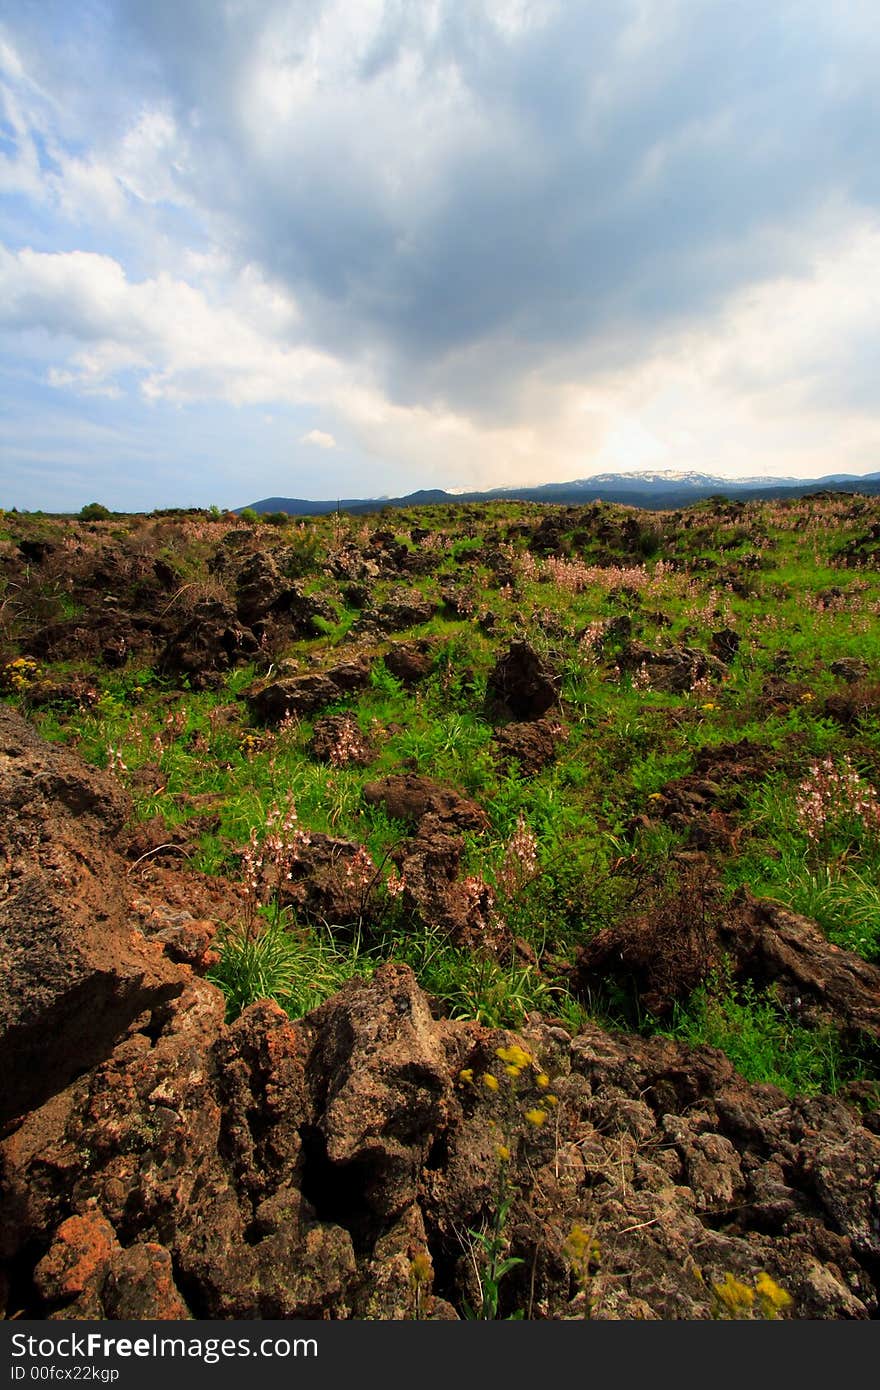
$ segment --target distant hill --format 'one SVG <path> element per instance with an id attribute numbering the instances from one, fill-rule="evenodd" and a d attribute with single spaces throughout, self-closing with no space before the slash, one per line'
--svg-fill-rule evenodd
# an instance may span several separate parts
<path id="1" fill-rule="evenodd" d="M 400 508 L 432 504 L 448 504 L 511 500 L 572 505 L 598 501 L 613 502 L 654 510 L 686 506 L 710 497 L 721 496 L 733 500 L 766 499 L 803 496 L 820 491 L 856 492 L 868 495 L 880 495 L 880 471 L 864 475 L 834 474 L 815 479 L 758 477 L 727 479 L 697 472 L 648 471 L 625 474 L 604 473 L 568 482 L 519 487 L 514 486 L 454 494 L 440 489 L 419 490 L 404 496 L 361 499 L 313 500 L 280 497 L 266 498 L 248 505 L 258 513 L 284 512 L 296 516 L 323 515 L 339 510 L 350 513 L 376 512 L 389 507 Z"/>

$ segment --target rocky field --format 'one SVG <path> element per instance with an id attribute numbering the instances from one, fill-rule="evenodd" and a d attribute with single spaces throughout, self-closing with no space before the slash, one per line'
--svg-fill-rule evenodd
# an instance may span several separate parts
<path id="1" fill-rule="evenodd" d="M 651 514 L 620 506 L 459 505 L 300 521 L 202 512 L 82 519 L 0 512 L 0 1019 L 4 1080 L 0 1103 L 0 1303 L 9 1318 L 876 1318 L 880 1288 L 880 500 L 822 493 L 790 502 L 711 503 Z"/>

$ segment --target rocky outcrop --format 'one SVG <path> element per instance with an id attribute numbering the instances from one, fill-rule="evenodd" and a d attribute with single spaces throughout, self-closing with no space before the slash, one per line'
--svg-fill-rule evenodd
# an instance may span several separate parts
<path id="1" fill-rule="evenodd" d="M 772 984 L 779 1003 L 792 1009 L 799 1022 L 819 1025 L 831 1023 L 849 1037 L 880 1040 L 880 968 L 829 942 L 816 923 L 769 900 L 758 900 L 742 888 L 725 905 L 718 885 L 708 872 L 698 866 L 682 874 L 676 886 L 655 898 L 647 909 L 596 935 L 580 952 L 570 983 L 584 998 L 598 983 L 616 980 L 634 993 L 649 1012 L 662 1015 L 724 962 L 732 980 L 749 980 L 761 987 Z"/>
<path id="2" fill-rule="evenodd" d="M 203 600 L 196 605 L 192 614 L 169 640 L 159 658 L 159 670 L 168 675 L 186 675 L 195 690 L 214 684 L 216 675 L 252 659 L 259 649 L 259 641 L 250 628 L 243 625 L 232 608 L 220 600 Z"/>
<path id="3" fill-rule="evenodd" d="M 364 800 L 370 805 L 381 805 L 389 817 L 415 826 L 426 816 L 432 816 L 450 830 L 486 831 L 489 826 L 488 816 L 475 802 L 455 789 L 436 782 L 429 778 L 412 773 L 392 775 L 378 781 L 368 782 L 363 789 Z"/>
<path id="4" fill-rule="evenodd" d="M 488 679 L 486 692 L 487 708 L 496 717 L 520 722 L 539 720 L 558 702 L 561 678 L 528 642 L 512 642 L 506 653 L 499 658 Z"/>
<path id="5" fill-rule="evenodd" d="M 259 723 L 276 724 L 287 716 L 308 716 L 368 685 L 370 666 L 365 657 L 355 661 L 343 663 L 326 671 L 282 678 L 248 694 L 248 704 L 252 715 Z"/>
<path id="6" fill-rule="evenodd" d="M 436 1016 L 408 966 L 388 962 L 295 1023 L 274 1003 L 257 1002 L 227 1025 L 220 991 L 133 930 L 125 903 L 125 864 L 113 844 L 128 803 L 110 779 L 41 742 L 18 717 L 0 709 L 0 831 L 8 888 L 3 900 L 5 1082 L 17 1087 L 0 1137 L 0 1288 L 8 1290 L 6 1317 L 83 1319 L 454 1318 L 480 1303 L 480 1244 L 470 1233 L 488 1228 L 503 1200 L 505 1253 L 517 1261 L 499 1283 L 499 1314 L 559 1319 L 583 1316 L 618 1319 L 707 1318 L 718 1308 L 711 1287 L 731 1274 L 749 1289 L 767 1274 L 791 1295 L 786 1316 L 865 1320 L 877 1314 L 880 1243 L 880 1118 L 828 1097 L 790 1100 L 773 1088 L 745 1084 L 721 1052 L 586 1028 L 576 1036 L 531 1014 L 518 1034 Z M 744 942 L 754 960 L 773 950 L 764 904 L 744 904 Z M 416 845 L 441 847 L 449 829 L 426 814 L 406 848 L 405 872 L 415 874 Z M 796 957 L 801 927 L 776 920 L 773 932 Z M 825 997 L 844 998 L 842 978 L 828 975 Z M 66 937 L 59 923 L 61 892 L 66 893 Z"/>
<path id="7" fill-rule="evenodd" d="M 114 779 L 86 768 L 72 755 L 44 743 L 20 716 L 0 704 L 0 861 L 4 886 L 0 904 L 0 1048 L 4 1061 L 4 1083 L 0 1093 L 0 1120 L 5 1120 L 57 1093 L 78 1072 L 106 1056 L 134 1019 L 150 1016 L 182 990 L 179 975 L 161 951 L 131 929 L 127 913 L 127 889 L 122 861 L 108 850 L 108 841 L 119 831 L 130 805 Z"/>
<path id="8" fill-rule="evenodd" d="M 499 761 L 518 766 L 523 775 L 535 775 L 555 761 L 563 735 L 562 725 L 550 719 L 544 718 L 530 722 L 511 723 L 496 731 L 494 738 Z"/>

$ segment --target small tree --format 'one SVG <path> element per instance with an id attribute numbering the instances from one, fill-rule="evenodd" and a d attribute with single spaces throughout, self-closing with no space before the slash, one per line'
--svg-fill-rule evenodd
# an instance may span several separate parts
<path id="1" fill-rule="evenodd" d="M 92 502 L 82 507 L 79 515 L 79 519 L 85 521 L 94 521 L 108 519 L 111 515 L 109 509 L 97 502 Z"/>

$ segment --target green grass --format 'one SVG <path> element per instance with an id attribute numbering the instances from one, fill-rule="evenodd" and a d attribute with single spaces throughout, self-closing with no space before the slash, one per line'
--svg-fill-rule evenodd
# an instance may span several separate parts
<path id="1" fill-rule="evenodd" d="M 821 502 L 753 503 L 733 511 L 709 502 L 672 518 L 614 506 L 565 512 L 557 564 L 536 553 L 530 534 L 552 509 L 500 502 L 477 508 L 443 505 L 367 517 L 330 516 L 278 527 L 260 525 L 257 545 L 272 551 L 285 574 L 325 599 L 339 620 L 318 622 L 312 638 L 276 637 L 263 658 L 224 677 L 217 689 L 197 692 L 159 676 L 147 651 L 118 671 L 88 661 L 40 662 L 52 681 L 83 677 L 100 692 L 92 707 L 42 706 L 29 711 L 45 737 L 71 745 L 90 764 L 117 770 L 142 818 L 159 814 L 173 827 L 198 818 L 208 797 L 218 825 L 193 827 L 192 866 L 237 877 L 240 850 L 274 804 L 293 796 L 302 828 L 365 843 L 377 865 L 411 832 L 362 798 L 366 781 L 409 770 L 455 786 L 486 809 L 490 829 L 467 837 L 462 869 L 495 886 L 499 913 L 538 961 L 481 959 L 400 918 L 381 892 L 374 895 L 367 942 L 335 941 L 306 922 L 266 925 L 256 941 L 228 932 L 219 971 L 235 1012 L 255 993 L 277 998 L 294 1016 L 314 1006 L 350 974 L 367 973 L 386 957 L 408 960 L 441 1010 L 514 1027 L 530 1009 L 581 1024 L 585 1011 L 564 988 L 565 967 L 589 937 L 624 920 L 640 886 L 672 875 L 689 833 L 662 820 L 657 792 L 694 771 L 701 751 L 747 738 L 767 753 L 767 771 L 740 788 L 722 787 L 720 798 L 736 832 L 735 847 L 708 853 L 728 889 L 743 884 L 812 918 L 836 945 L 880 961 L 880 847 L 843 820 L 815 843 L 797 817 L 797 788 L 815 759 L 848 755 L 864 780 L 880 790 L 880 715 L 868 711 L 857 727 L 843 728 L 823 710 L 826 699 L 847 689 L 829 668 L 840 656 L 862 657 L 880 677 L 880 572 L 843 568 L 834 556 L 880 516 L 880 502 L 833 499 Z M 722 1046 L 747 1075 L 797 1089 L 835 1088 L 847 1073 L 832 1035 L 794 1025 L 768 997 L 745 989 L 697 993 L 675 1016 L 677 1035 Z M 251 727 L 243 694 L 272 664 L 294 659 L 304 671 L 349 659 L 364 650 L 372 659 L 370 686 L 325 712 L 350 710 L 377 752 L 369 767 L 320 765 L 310 752 L 314 720 L 304 719 L 285 734 Z M 486 680 L 499 653 L 514 639 L 530 641 L 561 676 L 566 736 L 555 763 L 529 777 L 498 762 L 485 703 Z M 168 517 L 117 519 L 115 546 L 138 557 L 137 581 L 115 596 L 135 607 L 154 558 L 171 564 L 182 585 L 161 599 L 166 620 L 182 619 L 195 594 L 225 591 L 234 605 L 236 569 L 247 554 L 223 518 Z M 363 548 L 376 528 L 391 531 L 410 552 L 430 552 L 409 536 L 415 526 L 434 532 L 436 564 L 430 574 L 384 574 L 370 584 L 373 607 L 397 587 L 417 588 L 434 602 L 449 581 L 468 596 L 474 619 L 437 614 L 410 633 L 369 634 L 325 560 L 338 547 Z M 706 691 L 666 694 L 613 672 L 627 639 L 620 631 L 590 650 L 579 640 L 586 627 L 627 616 L 634 639 L 656 650 L 675 642 L 706 649 L 715 630 L 732 624 L 742 641 L 725 679 Z M 0 666 L 23 653 L 41 626 L 60 617 L 88 618 L 88 585 L 66 588 L 70 577 L 53 562 L 8 580 Z M 23 536 L 60 539 L 86 572 L 109 533 L 76 522 L 6 515 L 3 531 L 13 544 Z M 387 642 L 428 636 L 434 644 L 434 670 L 414 688 L 405 688 L 383 665 Z M 509 899 L 501 889 L 505 847 L 521 817 L 537 839 L 538 874 Z M 515 574 L 513 592 L 500 591 L 488 563 L 497 546 Z M 797 692 L 776 706 L 768 696 L 781 677 Z M 580 561 L 593 568 L 587 583 L 572 568 Z M 28 710 L 27 691 L 5 696 Z M 478 621 L 491 610 L 494 628 Z"/>
<path id="2" fill-rule="evenodd" d="M 341 946 L 328 935 L 322 938 L 313 932 L 299 934 L 283 916 L 270 917 L 260 920 L 250 932 L 241 926 L 227 930 L 219 940 L 220 960 L 207 977 L 222 989 L 227 1001 L 227 1021 L 232 1022 L 253 1002 L 264 999 L 276 1002 L 294 1019 L 301 1017 L 338 991 L 345 981 L 354 976 L 369 977 L 376 964 L 356 948 Z"/>
<path id="3" fill-rule="evenodd" d="M 711 1045 L 724 1051 L 744 1078 L 750 1082 L 776 1085 L 788 1095 L 834 1093 L 844 1081 L 862 1075 L 861 1066 L 844 1052 L 839 1036 L 832 1027 L 806 1028 L 792 1021 L 770 996 L 749 982 L 741 986 L 719 986 L 717 982 L 696 990 L 686 1005 L 676 1006 L 672 1025 L 666 1034 L 691 1046 Z"/>

